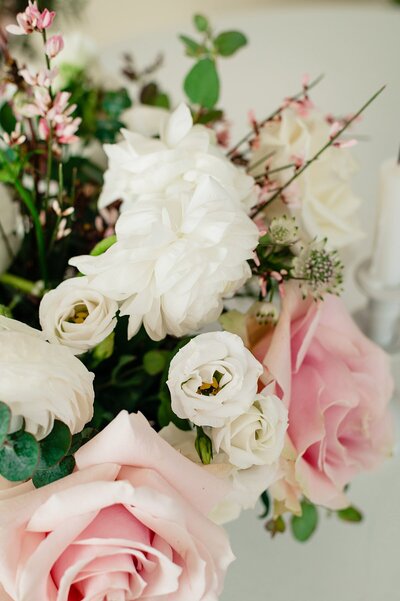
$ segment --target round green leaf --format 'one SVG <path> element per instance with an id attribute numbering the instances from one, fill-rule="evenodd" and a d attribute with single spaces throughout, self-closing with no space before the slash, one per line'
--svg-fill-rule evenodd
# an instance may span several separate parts
<path id="1" fill-rule="evenodd" d="M 11 412 L 8 406 L 4 402 L 0 401 L 0 447 L 4 443 L 9 429 L 11 418 Z"/>
<path id="2" fill-rule="evenodd" d="M 33 484 L 37 488 L 47 485 L 68 475 L 72 472 L 75 466 L 75 460 L 73 456 L 69 455 L 63 459 L 56 465 L 51 468 L 44 470 L 39 470 L 34 473 L 32 480 Z"/>
<path id="3" fill-rule="evenodd" d="M 39 445 L 32 434 L 23 431 L 19 431 L 7 436 L 3 446 L 0 450 L 0 474 L 10 481 L 20 481 L 25 480 L 31 477 L 38 463 L 40 454 Z"/>
<path id="4" fill-rule="evenodd" d="M 218 75 L 214 61 L 209 58 L 204 58 L 197 62 L 189 72 L 184 81 L 184 88 L 185 92 L 192 103 L 197 104 L 208 109 L 212 109 L 218 100 L 220 87 Z"/>
<path id="5" fill-rule="evenodd" d="M 340 519 L 349 522 L 357 523 L 362 521 L 363 517 L 362 513 L 356 508 L 352 506 L 351 506 L 344 509 L 337 511 L 337 514 Z"/>
<path id="6" fill-rule="evenodd" d="M 318 521 L 318 515 L 317 508 L 312 504 L 305 501 L 301 502 L 302 512 L 301 516 L 293 516 L 291 522 L 292 533 L 297 540 L 301 542 L 305 542 L 309 539 L 316 529 Z"/>
<path id="7" fill-rule="evenodd" d="M 49 435 L 40 442 L 40 459 L 38 467 L 39 470 L 50 468 L 55 465 L 68 453 L 71 443 L 72 436 L 70 430 L 63 422 L 56 420 L 52 430 Z"/>
<path id="8" fill-rule="evenodd" d="M 220 34 L 215 38 L 214 43 L 215 48 L 219 55 L 224 56 L 230 56 L 234 54 L 239 49 L 247 44 L 247 39 L 241 32 L 235 31 L 228 31 Z"/>
<path id="9" fill-rule="evenodd" d="M 203 32 L 207 31 L 209 27 L 209 23 L 207 18 L 204 16 L 199 14 L 195 14 L 193 18 L 193 21 L 196 28 L 199 32 Z"/>
<path id="10" fill-rule="evenodd" d="M 166 365 L 169 354 L 168 352 L 155 350 L 150 350 L 144 355 L 143 360 L 143 365 L 145 370 L 149 375 L 153 376 L 158 374 L 162 372 Z"/>

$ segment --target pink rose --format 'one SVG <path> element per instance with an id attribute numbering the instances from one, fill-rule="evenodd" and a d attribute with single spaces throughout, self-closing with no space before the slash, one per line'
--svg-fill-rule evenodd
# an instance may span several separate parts
<path id="1" fill-rule="evenodd" d="M 287 477 L 280 488 L 280 494 L 292 494 L 294 480 L 299 491 L 314 503 L 337 509 L 348 505 L 343 489 L 359 471 L 375 468 L 392 450 L 392 420 L 387 407 L 394 389 L 388 359 L 385 353 L 362 334 L 350 317 L 342 301 L 333 296 L 327 296 L 323 302 L 303 301 L 297 288 L 288 286 L 279 322 L 273 333 L 269 333 L 252 348 L 255 355 L 268 368 L 263 379 L 276 381 L 277 394 L 285 401 L 289 409 L 288 443 L 286 447 L 286 460 L 283 467 Z"/>
<path id="2" fill-rule="evenodd" d="M 98 435 L 78 451 L 76 457 L 78 470 L 69 476 L 43 488 L 35 490 L 31 482 L 0 492 L 0 583 L 13 601 L 130 601 L 136 599 L 176 601 L 216 601 L 221 591 L 225 572 L 233 558 L 225 532 L 206 517 L 211 508 L 226 495 L 225 484 L 181 455 L 160 438 L 142 415 L 129 415 L 124 411 Z"/>

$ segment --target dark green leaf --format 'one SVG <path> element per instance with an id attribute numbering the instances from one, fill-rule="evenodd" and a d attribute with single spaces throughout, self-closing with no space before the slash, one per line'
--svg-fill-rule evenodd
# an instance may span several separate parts
<path id="1" fill-rule="evenodd" d="M 75 466 L 75 460 L 73 456 L 69 455 L 63 459 L 56 465 L 51 468 L 43 470 L 39 470 L 35 472 L 32 478 L 32 481 L 35 487 L 38 488 L 47 485 L 68 475 L 72 472 Z"/>
<path id="2" fill-rule="evenodd" d="M 199 32 L 204 32 L 208 30 L 209 28 L 209 24 L 208 19 L 204 16 L 199 14 L 195 14 L 197 15 L 194 15 L 193 20 L 195 27 Z"/>
<path id="3" fill-rule="evenodd" d="M 169 96 L 165 93 L 160 93 L 154 98 L 153 105 L 154 106 L 169 109 L 170 107 L 170 101 Z"/>
<path id="4" fill-rule="evenodd" d="M 54 466 L 61 461 L 61 460 L 68 452 L 71 444 L 72 436 L 70 431 L 67 425 L 60 421 L 56 420 L 54 423 L 53 429 L 47 437 L 40 441 L 40 460 L 37 469 L 42 470 L 50 468 Z"/>
<path id="5" fill-rule="evenodd" d="M 0 451 L 0 474 L 10 481 L 21 481 L 30 478 L 38 463 L 40 454 L 39 445 L 32 434 L 20 430 L 20 431 L 8 435 Z"/>
<path id="6" fill-rule="evenodd" d="M 0 447 L 4 443 L 9 429 L 11 418 L 11 412 L 8 406 L 4 402 L 0 401 Z"/>
<path id="7" fill-rule="evenodd" d="M 14 117 L 13 111 L 10 105 L 6 102 L 1 106 L 0 111 L 0 124 L 1 128 L 9 134 L 15 130 L 16 122 L 15 115 Z"/>
<path id="8" fill-rule="evenodd" d="M 191 38 L 185 35 L 180 35 L 179 38 L 184 44 L 186 48 L 186 53 L 188 56 L 197 57 L 206 52 L 208 50 L 201 44 L 200 44 Z"/>
<path id="9" fill-rule="evenodd" d="M 180 418 L 172 411 L 171 406 L 170 394 L 166 385 L 164 385 L 160 391 L 159 396 L 161 403 L 158 409 L 157 419 L 160 427 L 165 427 L 171 422 L 175 424 L 179 429 L 186 431 L 191 430 L 191 427 L 188 421 Z"/>
<path id="10" fill-rule="evenodd" d="M 215 109 L 205 112 L 204 112 L 197 116 L 196 123 L 205 124 L 211 123 L 215 121 L 219 121 L 223 116 L 223 111 L 221 110 Z"/>
<path id="11" fill-rule="evenodd" d="M 265 518 L 268 516 L 270 509 L 270 499 L 267 491 L 265 491 L 260 495 L 260 500 L 264 506 L 264 510 L 262 514 L 258 517 L 261 519 Z"/>
<path id="12" fill-rule="evenodd" d="M 189 99 L 193 103 L 209 109 L 213 108 L 218 100 L 220 84 L 218 75 L 214 61 L 209 58 L 204 58 L 197 62 L 189 72 L 184 81 L 184 89 Z"/>
<path id="13" fill-rule="evenodd" d="M 73 435 L 70 450 L 70 454 L 74 454 L 81 446 L 93 438 L 98 432 L 95 428 L 87 427 L 79 433 Z"/>
<path id="14" fill-rule="evenodd" d="M 127 109 L 131 107 L 132 103 L 128 93 L 126 89 L 122 88 L 122 89 L 115 91 L 109 91 L 105 92 L 102 102 L 102 107 L 105 112 L 113 119 L 119 119 L 120 115 Z"/>
<path id="15" fill-rule="evenodd" d="M 115 338 L 115 332 L 111 332 L 106 338 L 93 349 L 93 359 L 94 367 L 96 367 L 102 362 L 112 356 L 114 350 Z"/>
<path id="16" fill-rule="evenodd" d="M 291 525 L 293 536 L 300 542 L 305 542 L 310 538 L 316 529 L 318 522 L 318 515 L 317 508 L 312 504 L 306 501 L 301 502 L 302 514 L 299 516 L 292 516 Z"/>
<path id="17" fill-rule="evenodd" d="M 247 39 L 241 32 L 235 31 L 228 31 L 220 34 L 215 38 L 214 43 L 215 48 L 218 53 L 222 56 L 230 56 L 235 53 L 239 49 L 247 44 Z"/>
<path id="18" fill-rule="evenodd" d="M 163 371 L 171 354 L 166 351 L 158 350 L 150 350 L 144 355 L 143 360 L 143 365 L 145 370 L 149 375 L 153 376 L 158 374 Z"/>
<path id="19" fill-rule="evenodd" d="M 360 522 L 363 520 L 363 516 L 361 512 L 356 508 L 352 506 L 351 506 L 344 509 L 337 511 L 337 514 L 340 519 L 349 522 L 358 523 L 356 522 Z"/>

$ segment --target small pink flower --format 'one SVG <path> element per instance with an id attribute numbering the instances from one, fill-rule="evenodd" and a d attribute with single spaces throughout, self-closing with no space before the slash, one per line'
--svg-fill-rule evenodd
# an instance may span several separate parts
<path id="1" fill-rule="evenodd" d="M 39 121 L 38 128 L 38 132 L 40 139 L 45 140 L 47 140 L 50 134 L 50 127 L 48 122 L 45 118 L 41 118 Z"/>
<path id="2" fill-rule="evenodd" d="M 19 121 L 16 125 L 15 129 L 11 134 L 7 134 L 6 131 L 3 135 L 3 139 L 7 145 L 11 147 L 20 145 L 24 143 L 26 139 L 26 135 L 22 134 L 21 128 L 21 124 Z"/>
<path id="3" fill-rule="evenodd" d="M 17 17 L 16 17 L 18 25 L 10 25 L 6 28 L 9 33 L 16 35 L 27 35 L 32 33 L 35 31 L 41 32 L 51 26 L 53 22 L 56 12 L 45 9 L 42 13 L 38 8 L 36 1 L 29 0 L 27 7 L 23 13 L 18 13 Z"/>
<path id="4" fill-rule="evenodd" d="M 50 70 L 46 69 L 40 71 L 36 73 L 26 68 L 18 70 L 19 75 L 24 79 L 27 84 L 31 86 L 48 87 L 52 84 L 55 78 L 58 74 L 58 69 L 56 68 Z"/>
<path id="5" fill-rule="evenodd" d="M 357 145 L 358 141 L 355 139 L 348 139 L 350 140 L 335 141 L 333 144 L 334 147 L 342 149 L 347 148 L 353 147 L 353 146 Z"/>
<path id="6" fill-rule="evenodd" d="M 64 46 L 64 41 L 62 35 L 54 35 L 50 37 L 46 44 L 46 48 L 45 49 L 46 53 L 49 58 L 54 58 L 63 50 Z"/>

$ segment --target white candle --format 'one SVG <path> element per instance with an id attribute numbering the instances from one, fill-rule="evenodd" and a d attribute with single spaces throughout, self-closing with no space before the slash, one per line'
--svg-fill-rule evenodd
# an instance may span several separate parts
<path id="1" fill-rule="evenodd" d="M 386 287 L 395 287 L 400 286 L 400 165 L 395 158 L 386 160 L 381 167 L 380 174 L 380 184 L 378 213 L 376 222 L 375 243 L 371 265 L 371 275 L 376 282 Z"/>
<path id="2" fill-rule="evenodd" d="M 380 182 L 378 211 L 376 223 L 374 248 L 370 270 L 371 279 L 377 286 L 383 289 L 393 289 L 400 288 L 400 165 L 396 159 L 389 159 L 382 164 L 380 171 Z M 395 338 L 400 312 L 400 303 L 395 300 L 371 300 L 369 307 L 369 335 L 376 342 L 385 347 L 389 347 Z"/>

